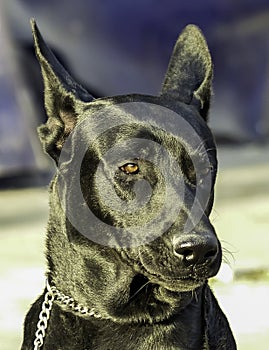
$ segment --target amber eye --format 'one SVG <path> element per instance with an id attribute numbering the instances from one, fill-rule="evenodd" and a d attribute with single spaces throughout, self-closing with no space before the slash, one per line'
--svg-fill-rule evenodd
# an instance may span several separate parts
<path id="1" fill-rule="evenodd" d="M 139 170 L 139 168 L 137 164 L 133 163 L 128 163 L 124 164 L 124 165 L 120 167 L 120 170 L 127 174 L 137 174 Z"/>

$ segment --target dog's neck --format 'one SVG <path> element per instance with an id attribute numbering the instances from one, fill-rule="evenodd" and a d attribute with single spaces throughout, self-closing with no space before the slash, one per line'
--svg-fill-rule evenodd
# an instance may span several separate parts
<path id="1" fill-rule="evenodd" d="M 64 309 L 67 311 L 71 311 L 79 315 L 87 317 L 90 317 L 106 319 L 112 319 L 112 318 L 106 315 L 104 315 L 100 313 L 93 307 L 94 308 L 89 308 L 84 306 L 75 300 L 71 297 L 66 295 L 58 290 L 54 284 L 50 285 L 49 281 L 47 279 L 46 285 L 47 293 L 48 293 L 53 296 L 53 300 L 58 304 Z"/>
<path id="2" fill-rule="evenodd" d="M 66 295 L 57 289 L 53 282 L 47 282 L 46 289 L 43 299 L 42 307 L 40 311 L 39 317 L 39 321 L 37 324 L 37 329 L 35 335 L 34 346 L 34 350 L 38 350 L 43 344 L 45 340 L 46 334 L 46 329 L 50 320 L 51 312 L 53 304 L 57 304 L 65 312 L 71 312 L 75 314 L 79 317 L 84 318 L 86 322 L 91 318 L 95 319 L 106 320 L 110 320 L 114 324 L 116 328 L 121 326 L 117 322 L 117 320 L 100 313 L 94 308 L 88 309 L 90 308 L 85 307 L 76 301 L 71 297 Z M 194 320 L 200 320 L 196 326 L 201 327 L 200 331 L 201 335 L 204 329 L 204 327 L 201 322 L 200 317 L 200 311 L 197 318 L 193 314 L 192 324 L 197 321 Z M 163 324 L 163 326 L 161 322 L 160 327 L 168 327 L 168 323 Z M 179 320 L 175 319 L 171 324 L 172 325 Z M 198 342 L 202 342 L 202 335 L 200 339 Z M 144 328 L 148 330 L 148 327 Z M 186 329 L 184 332 L 186 335 Z M 51 321 L 53 322 L 53 318 Z"/>

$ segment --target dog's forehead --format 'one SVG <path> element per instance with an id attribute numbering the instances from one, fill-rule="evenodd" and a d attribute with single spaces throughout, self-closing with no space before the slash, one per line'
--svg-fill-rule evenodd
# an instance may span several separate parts
<path id="1" fill-rule="evenodd" d="M 144 130 L 149 129 L 153 126 L 159 128 L 176 137 L 178 136 L 191 137 L 195 134 L 207 143 L 214 143 L 212 134 L 207 124 L 194 107 L 181 102 L 159 96 L 144 95 L 138 94 L 132 94 L 128 95 L 123 95 L 101 98 L 95 100 L 86 104 L 81 116 L 81 120 L 89 119 L 89 125 L 97 123 L 101 124 L 106 129 L 112 126 L 119 125 L 130 125 L 134 124 L 143 126 Z M 186 132 L 189 135 L 181 135 Z"/>

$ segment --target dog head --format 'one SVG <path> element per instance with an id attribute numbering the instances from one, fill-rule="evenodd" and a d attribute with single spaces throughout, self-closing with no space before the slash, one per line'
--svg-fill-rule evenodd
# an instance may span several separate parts
<path id="1" fill-rule="evenodd" d="M 179 37 L 174 49 L 159 97 L 135 94 L 94 99 L 88 92 L 75 81 L 57 60 L 42 38 L 34 21 L 32 24 L 37 57 L 40 63 L 45 87 L 45 105 L 48 117 L 47 123 L 39 128 L 39 135 L 45 151 L 53 158 L 57 166 L 57 173 L 51 185 L 51 207 L 47 243 L 50 279 L 64 292 L 90 308 L 92 304 L 105 315 L 121 321 L 148 320 L 152 322 L 167 318 L 179 307 L 191 302 L 194 290 L 198 294 L 207 279 L 217 273 L 221 260 L 221 247 L 209 219 L 213 201 L 213 191 L 217 168 L 216 149 L 212 135 L 207 125 L 207 118 L 211 94 L 212 62 L 205 40 L 198 28 L 191 25 L 186 27 Z"/>

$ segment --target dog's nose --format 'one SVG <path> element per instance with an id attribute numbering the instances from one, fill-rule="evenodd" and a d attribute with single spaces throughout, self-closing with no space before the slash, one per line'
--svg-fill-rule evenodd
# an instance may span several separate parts
<path id="1" fill-rule="evenodd" d="M 217 239 L 215 236 L 208 235 L 200 235 L 202 234 L 197 235 L 191 234 L 193 235 L 187 236 L 178 237 L 174 239 L 174 254 L 180 258 L 186 265 L 190 265 L 208 263 L 212 262 L 216 258 L 219 251 L 219 247 Z"/>

